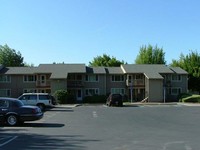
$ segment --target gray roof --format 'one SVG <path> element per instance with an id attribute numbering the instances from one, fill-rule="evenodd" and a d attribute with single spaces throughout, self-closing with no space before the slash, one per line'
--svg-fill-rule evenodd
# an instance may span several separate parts
<path id="1" fill-rule="evenodd" d="M 168 66 L 160 64 L 133 64 L 131 65 L 122 65 L 122 67 L 125 73 L 143 73 L 145 74 L 147 78 L 152 79 L 163 79 L 163 77 L 159 74 L 162 73 L 174 73 Z"/>
<path id="2" fill-rule="evenodd" d="M 40 64 L 37 69 L 35 73 L 51 73 L 51 74 L 50 78 L 53 79 L 66 79 L 69 72 L 70 73 L 86 73 L 86 68 L 85 64 Z"/>
<path id="3" fill-rule="evenodd" d="M 101 74 L 106 74 L 105 67 L 86 67 L 86 72 L 88 73 Z"/>
<path id="4" fill-rule="evenodd" d="M 121 67 L 106 67 L 106 70 L 108 74 L 124 74 L 124 73 Z"/>
<path id="5" fill-rule="evenodd" d="M 20 74 L 18 75 L 30 74 L 34 74 L 34 73 L 37 68 L 38 67 L 6 67 L 2 69 L 1 68 L 0 73 L 1 73 L 9 75 L 15 75 Z"/>
<path id="6" fill-rule="evenodd" d="M 180 74 L 188 74 L 188 72 L 187 72 L 181 68 L 179 67 L 170 67 L 172 71 L 173 70 L 175 73 Z"/>

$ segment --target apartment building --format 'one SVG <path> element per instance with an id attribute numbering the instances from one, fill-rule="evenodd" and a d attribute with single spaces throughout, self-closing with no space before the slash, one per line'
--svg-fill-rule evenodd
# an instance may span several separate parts
<path id="1" fill-rule="evenodd" d="M 76 96 L 77 101 L 82 101 L 85 96 L 98 95 L 106 95 L 109 93 L 120 93 L 126 96 L 127 99 L 133 102 L 141 101 L 147 98 L 149 102 L 159 102 L 172 101 L 176 100 L 177 96 L 181 93 L 187 92 L 188 88 L 188 73 L 182 69 L 178 67 L 171 67 L 164 65 L 140 65 L 132 64 L 122 65 L 119 67 L 90 67 L 83 64 L 41 64 L 36 67 L 8 67 L 0 66 L 0 96 L 13 97 L 17 97 L 26 92 L 45 92 L 53 94 L 56 91 L 61 89 L 66 90 L 75 96 Z"/>

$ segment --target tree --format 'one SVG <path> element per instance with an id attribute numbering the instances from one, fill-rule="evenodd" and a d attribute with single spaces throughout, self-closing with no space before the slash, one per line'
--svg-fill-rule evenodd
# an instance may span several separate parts
<path id="1" fill-rule="evenodd" d="M 178 60 L 172 60 L 172 64 L 170 64 L 171 66 L 176 67 L 180 67 L 188 72 L 188 83 L 189 89 L 193 90 L 194 91 L 199 91 L 200 94 L 200 85 L 199 87 L 200 83 L 200 54 L 196 51 L 197 52 L 191 51 L 188 55 L 184 56 L 183 54 L 180 55 L 180 59 Z"/>
<path id="2" fill-rule="evenodd" d="M 111 58 L 109 55 L 103 54 L 103 56 L 98 56 L 94 58 L 90 63 L 89 61 L 89 66 L 95 66 L 93 67 L 98 66 L 99 66 L 112 67 L 110 66 L 114 67 L 121 66 L 119 65 L 124 64 L 124 61 L 120 61 L 118 60 L 114 57 Z"/>
<path id="3" fill-rule="evenodd" d="M 23 57 L 22 57 L 20 52 L 19 51 L 17 52 L 13 49 L 12 49 L 7 45 L 1 46 L 0 44 L 0 64 L 1 64 L 7 67 L 23 66 L 24 66 L 23 59 Z"/>
<path id="4" fill-rule="evenodd" d="M 150 45 L 146 46 L 142 46 L 140 49 L 139 55 L 137 55 L 135 62 L 137 64 L 166 64 L 165 57 L 165 53 L 164 53 L 162 48 L 158 48 L 157 46 L 154 47 Z"/>

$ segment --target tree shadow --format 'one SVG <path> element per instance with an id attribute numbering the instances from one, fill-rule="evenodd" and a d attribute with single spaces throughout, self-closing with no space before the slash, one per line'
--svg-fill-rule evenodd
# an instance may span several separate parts
<path id="1" fill-rule="evenodd" d="M 47 108 L 45 112 L 47 111 L 51 111 L 60 112 L 58 111 L 63 112 L 73 112 L 74 110 L 72 108 L 68 107 L 55 107 L 51 108 Z"/>
<path id="2" fill-rule="evenodd" d="M 44 135 L 32 133 L 31 134 L 19 133 L 19 129 L 16 130 L 15 133 L 7 133 L 5 132 L 7 129 L 6 130 L 1 132 L 0 137 L 0 149 L 3 150 L 8 150 L 12 149 L 19 150 L 42 150 L 40 149 L 47 150 L 57 150 L 55 149 L 63 150 L 61 149 L 68 150 L 86 150 L 87 148 L 85 144 L 89 142 L 99 142 L 99 140 L 90 139 L 86 139 L 84 136 L 80 135 Z M 6 141 L 4 140 L 10 141 L 8 140 L 12 138 L 15 137 L 15 139 L 10 142 L 6 143 Z"/>
<path id="3" fill-rule="evenodd" d="M 64 125 L 66 124 L 52 123 L 37 123 L 27 122 L 25 123 L 20 125 L 14 126 L 20 128 L 20 127 L 24 128 L 25 127 L 29 127 L 44 128 L 58 128 L 66 126 Z M 1 126 L 3 130 L 3 127 L 7 127 L 14 128 L 11 126 L 9 126 L 5 124 L 6 125 L 1 125 L 0 127 L 0 132 L 1 130 Z"/>

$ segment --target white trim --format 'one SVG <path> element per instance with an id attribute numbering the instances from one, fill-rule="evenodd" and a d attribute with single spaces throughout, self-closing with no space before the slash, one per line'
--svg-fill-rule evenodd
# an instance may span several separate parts
<path id="1" fill-rule="evenodd" d="M 99 75 L 95 74 L 86 74 L 85 77 L 85 82 L 99 82 Z M 86 80 L 86 76 L 88 79 L 89 80 Z M 91 80 L 91 79 L 95 79 L 95 80 Z M 96 80 L 96 79 L 97 79 L 98 80 Z"/>
<path id="2" fill-rule="evenodd" d="M 0 80 L 0 83 L 11 83 L 11 76 L 9 75 L 2 75 L 4 74 L 0 75 L 1 77 L 5 78 L 5 81 L 1 80 L 3 81 Z M 9 76 L 9 81 L 8 79 Z"/>
<path id="3" fill-rule="evenodd" d="M 180 87 L 171 87 L 171 95 L 178 95 L 182 92 L 182 88 Z M 173 91 L 175 88 L 177 91 L 178 92 L 180 88 L 180 93 L 175 93 Z"/>
<path id="4" fill-rule="evenodd" d="M 10 97 L 11 95 L 11 89 L 0 89 L 0 92 L 1 94 L 1 91 L 6 93 L 4 94 L 6 95 L 2 95 L 0 94 L 0 98 L 1 97 Z M 9 95 L 8 93 L 9 90 Z"/>
<path id="5" fill-rule="evenodd" d="M 111 91 L 109 91 L 113 94 L 120 94 L 124 95 L 125 93 L 125 88 L 111 88 Z M 119 89 L 120 93 L 118 91 Z M 116 93 L 116 91 L 117 91 L 117 92 Z M 122 93 L 122 91 L 123 91 L 123 92 Z"/>
<path id="6" fill-rule="evenodd" d="M 88 96 L 92 96 L 93 93 L 91 94 L 90 95 L 89 90 L 94 90 L 94 95 L 99 95 L 99 88 L 86 88 L 85 91 L 85 95 Z"/>
<path id="7" fill-rule="evenodd" d="M 26 83 L 35 83 L 37 79 L 36 75 L 23 75 L 23 82 Z M 29 77 L 32 76 L 33 77 L 33 81 L 29 81 Z M 25 76 L 27 79 L 27 81 L 25 81 Z"/>
<path id="8" fill-rule="evenodd" d="M 125 75 L 118 75 L 114 74 L 112 75 L 111 76 L 111 82 L 124 82 L 125 80 Z M 116 81 L 116 78 L 115 77 L 118 76 L 120 77 L 120 80 L 121 81 Z M 114 80 L 113 81 L 113 77 L 114 75 Z M 122 79 L 123 77 L 123 80 L 121 80 Z"/>
<path id="9" fill-rule="evenodd" d="M 171 77 L 171 81 L 174 82 L 182 82 L 182 76 L 178 74 L 172 74 Z M 177 78 L 178 79 L 173 80 L 173 76 Z M 179 79 L 180 76 L 180 81 Z"/>

